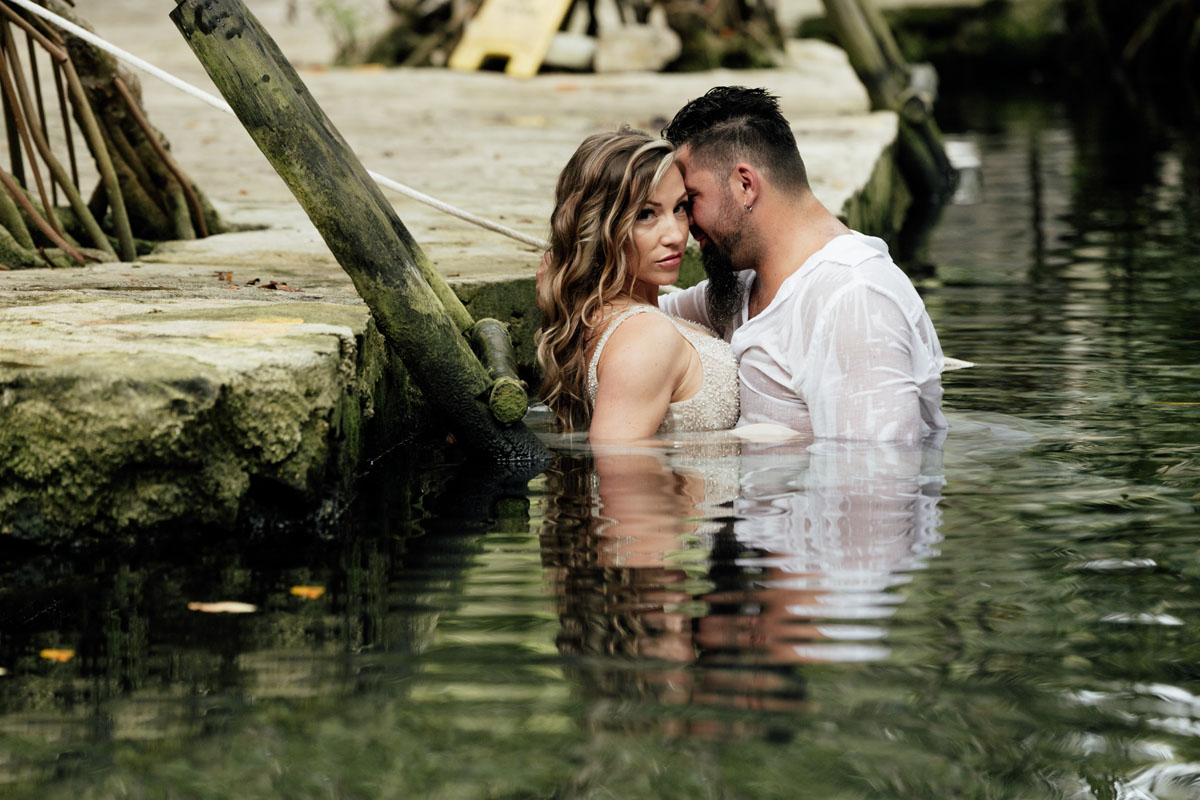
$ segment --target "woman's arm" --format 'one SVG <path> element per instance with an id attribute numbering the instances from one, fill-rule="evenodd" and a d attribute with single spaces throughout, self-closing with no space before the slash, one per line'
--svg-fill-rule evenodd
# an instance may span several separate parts
<path id="1" fill-rule="evenodd" d="M 588 437 L 594 442 L 625 441 L 648 437 L 656 432 L 674 395 L 686 376 L 691 347 L 667 319 L 652 313 L 637 314 L 625 321 L 611 335 L 601 355 L 597 371 L 598 389 Z"/>

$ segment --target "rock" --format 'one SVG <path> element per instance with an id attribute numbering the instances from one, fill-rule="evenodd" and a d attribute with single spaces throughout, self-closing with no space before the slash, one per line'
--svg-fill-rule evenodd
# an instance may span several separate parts
<path id="1" fill-rule="evenodd" d="M 588 70 L 592 68 L 598 41 L 593 37 L 582 34 L 565 31 L 557 33 L 552 39 L 550 46 L 542 62 L 545 66 L 576 70 Z"/>
<path id="2" fill-rule="evenodd" d="M 657 5 L 652 8 L 646 25 L 623 25 L 615 14 L 615 7 L 613 16 L 602 15 L 601 8 L 605 0 L 597 3 L 598 38 L 594 60 L 594 71 L 601 73 L 641 71 L 658 71 L 679 56 L 682 48 L 680 37 L 668 26 L 664 9 Z M 613 0 L 607 0 L 607 4 L 611 5 Z"/>
<path id="3" fill-rule="evenodd" d="M 322 488 L 326 480 L 347 481 L 366 446 L 365 422 L 376 413 L 401 416 L 409 401 L 381 388 L 396 381 L 392 363 L 364 305 L 358 303 L 146 298 L 83 299 L 65 292 L 39 303 L 0 310 L 0 351 L 20 352 L 20 361 L 0 361 L 0 535 L 47 537 L 81 530 L 103 535 L 167 524 L 232 524 L 253 484 L 300 498 Z M 389 394 L 397 404 L 380 407 Z"/>

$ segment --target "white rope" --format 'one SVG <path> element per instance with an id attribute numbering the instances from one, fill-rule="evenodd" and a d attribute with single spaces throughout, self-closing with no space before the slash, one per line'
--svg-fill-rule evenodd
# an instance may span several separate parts
<path id="1" fill-rule="evenodd" d="M 38 16 L 123 61 L 202 101 L 215 108 L 229 114 L 235 113 L 229 104 L 221 98 L 192 85 L 121 48 L 108 42 L 90 31 L 38 5 L 30 0 L 5 0 Z M 548 243 L 503 225 L 458 208 L 368 169 L 368 175 L 377 183 L 417 201 L 481 227 L 504 235 L 542 250 L 548 249 Z"/>
<path id="2" fill-rule="evenodd" d="M 549 242 L 522 233 L 497 222 L 481 217 L 453 206 L 368 169 L 368 175 L 379 184 L 429 206 L 479 226 L 505 235 L 543 251 L 549 249 Z"/>

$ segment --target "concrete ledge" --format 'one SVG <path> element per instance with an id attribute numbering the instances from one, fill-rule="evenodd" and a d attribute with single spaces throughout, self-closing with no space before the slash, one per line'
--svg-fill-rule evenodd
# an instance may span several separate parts
<path id="1" fill-rule="evenodd" d="M 400 428 L 417 429 L 421 405 L 406 390 L 406 375 L 392 364 L 363 304 L 325 300 L 249 302 L 229 299 L 149 297 L 131 299 L 62 292 L 45 302 L 0 310 L 0 533 L 41 536 L 88 530 L 101 534 L 184 519 L 196 523 L 231 524 L 253 482 L 302 497 L 325 485 L 346 483 L 369 442 L 368 423 L 380 411 L 387 416 L 388 439 Z"/>

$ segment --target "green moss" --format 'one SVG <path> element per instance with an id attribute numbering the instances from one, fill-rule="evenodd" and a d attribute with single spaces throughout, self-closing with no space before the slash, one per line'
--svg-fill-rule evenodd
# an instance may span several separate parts
<path id="1" fill-rule="evenodd" d="M 528 398 L 524 387 L 516 380 L 509 378 L 501 378 L 492 387 L 489 397 L 489 407 L 496 419 L 503 423 L 510 423 L 515 422 L 523 418 L 528 408 Z"/>
<path id="2" fill-rule="evenodd" d="M 534 290 L 534 276 L 496 280 L 466 280 L 452 281 L 450 285 L 474 319 L 494 318 L 509 324 L 509 333 L 522 377 L 527 379 L 527 373 L 536 369 L 536 358 L 533 338 L 541 323 L 541 311 L 537 308 Z"/>
<path id="3" fill-rule="evenodd" d="M 696 285 L 706 277 L 702 263 L 699 247 L 692 241 L 685 250 L 680 269 L 679 278 L 675 285 L 681 288 L 686 288 Z"/>
<path id="4" fill-rule="evenodd" d="M 228 525 L 235 521 L 254 486 L 273 487 L 303 501 L 348 488 L 361 460 L 381 452 L 428 426 L 428 409 L 362 307 L 347 307 L 357 313 L 362 332 L 355 337 L 313 332 L 309 359 L 248 372 L 215 365 L 210 361 L 165 354 L 112 354 L 92 356 L 84 370 L 77 365 L 0 369 L 0 533 L 42 537 L 89 531 L 104 536 L 176 522 Z M 329 339 L 339 342 L 331 353 Z"/>
<path id="5" fill-rule="evenodd" d="M 896 147 L 894 143 L 882 152 L 866 184 L 859 188 L 846 202 L 839 215 L 848 226 L 863 233 L 889 239 L 900 230 L 912 201 L 912 195 L 900 175 L 895 158 Z"/>

